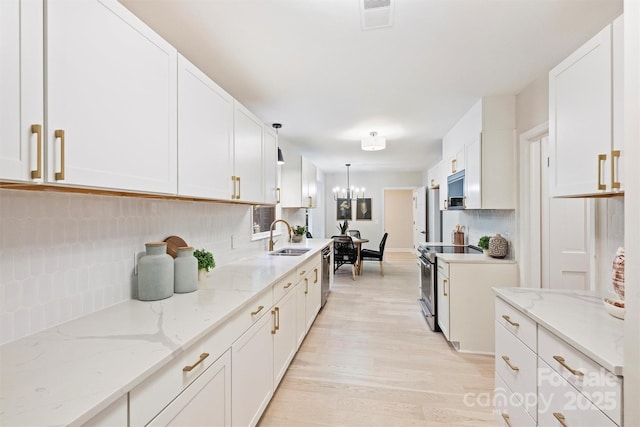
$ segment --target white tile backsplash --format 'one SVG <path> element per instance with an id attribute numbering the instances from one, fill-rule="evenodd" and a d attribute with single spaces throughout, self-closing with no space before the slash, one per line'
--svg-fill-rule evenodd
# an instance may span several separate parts
<path id="1" fill-rule="evenodd" d="M 266 241 L 251 241 L 250 206 L 240 205 L 124 197 L 11 190 L 1 189 L 0 195 L 0 343 L 5 343 L 80 316 L 85 315 L 131 298 L 134 293 L 134 253 L 144 251 L 144 242 L 163 240 L 170 235 L 180 235 L 189 245 L 210 250 L 214 255 L 217 265 L 221 266 L 241 256 L 249 256 L 266 249 Z"/>
<path id="2" fill-rule="evenodd" d="M 452 242 L 452 233 L 458 224 L 464 226 L 465 238 L 465 243 L 477 246 L 480 237 L 485 235 L 492 236 L 496 234 L 501 234 L 509 243 L 509 247 L 506 259 L 516 259 L 515 251 L 517 246 L 515 229 L 516 227 L 515 210 L 448 210 L 443 212 L 442 219 L 442 237 L 444 242 Z"/>

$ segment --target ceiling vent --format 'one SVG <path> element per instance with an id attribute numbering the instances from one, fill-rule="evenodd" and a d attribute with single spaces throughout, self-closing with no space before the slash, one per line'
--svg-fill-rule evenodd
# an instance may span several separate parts
<path id="1" fill-rule="evenodd" d="M 360 0 L 361 10 L 361 28 L 364 30 L 374 29 L 388 27 L 392 26 L 393 22 L 393 7 L 392 0 Z"/>

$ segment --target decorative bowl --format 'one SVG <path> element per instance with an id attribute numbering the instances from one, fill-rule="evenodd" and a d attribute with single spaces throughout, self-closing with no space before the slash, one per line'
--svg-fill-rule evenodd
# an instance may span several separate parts
<path id="1" fill-rule="evenodd" d="M 612 298 L 605 297 L 603 300 L 605 307 L 609 314 L 620 319 L 624 319 L 625 313 L 625 305 L 624 301 Z"/>

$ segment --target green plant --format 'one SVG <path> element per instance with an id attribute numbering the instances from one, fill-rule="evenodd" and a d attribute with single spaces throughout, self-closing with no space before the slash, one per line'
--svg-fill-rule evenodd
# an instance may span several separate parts
<path id="1" fill-rule="evenodd" d="M 198 249 L 194 251 L 194 256 L 198 261 L 198 270 L 204 270 L 209 271 L 216 266 L 212 253 L 207 251 L 203 249 Z"/>
<path id="2" fill-rule="evenodd" d="M 292 227 L 292 230 L 295 235 L 305 236 L 307 230 L 305 226 L 302 226 L 299 225 Z"/>
<path id="3" fill-rule="evenodd" d="M 488 250 L 489 249 L 489 245 L 490 237 L 488 236 L 481 236 L 478 242 L 478 247 L 479 247 L 484 250 Z"/>
<path id="4" fill-rule="evenodd" d="M 337 226 L 340 231 L 341 234 L 346 234 L 349 224 L 346 218 L 342 224 L 339 223 L 338 226 Z"/>

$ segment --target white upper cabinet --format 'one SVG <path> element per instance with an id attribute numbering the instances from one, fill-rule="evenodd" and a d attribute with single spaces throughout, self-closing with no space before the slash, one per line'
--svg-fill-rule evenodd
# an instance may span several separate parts
<path id="1" fill-rule="evenodd" d="M 263 152 L 263 172 L 264 194 L 264 203 L 269 204 L 277 204 L 280 196 L 277 179 L 277 133 L 265 125 L 264 127 L 263 140 L 264 147 Z"/>
<path id="2" fill-rule="evenodd" d="M 317 170 L 315 165 L 306 158 L 302 157 L 301 169 L 302 189 L 302 206 L 309 208 L 315 208 L 317 205 Z"/>
<path id="3" fill-rule="evenodd" d="M 46 73 L 47 100 L 46 105 L 47 181 L 56 183 L 112 189 L 175 194 L 177 190 L 177 145 L 176 118 L 177 54 L 175 49 L 115 0 L 54 0 L 47 2 Z"/>
<path id="4" fill-rule="evenodd" d="M 20 181 L 40 181 L 43 176 L 43 127 L 44 123 L 43 54 L 43 3 L 39 1 L 15 0 L 1 0 L 0 5 L 0 54 L 2 61 L 0 73 L 0 179 Z"/>
<path id="5" fill-rule="evenodd" d="M 614 24 L 610 24 L 549 72 L 549 105 L 551 192 L 552 196 L 585 196 L 622 191 L 620 168 L 622 162 L 620 158 L 622 142 L 622 102 L 620 98 L 622 93 L 621 71 L 622 59 L 622 16 Z"/>
<path id="6" fill-rule="evenodd" d="M 282 167 L 282 181 L 281 202 L 283 208 L 315 208 L 317 205 L 317 182 L 316 177 L 317 171 L 316 166 L 304 157 L 292 150 L 284 149 L 284 153 L 285 163 Z"/>
<path id="7" fill-rule="evenodd" d="M 236 101 L 234 111 L 234 172 L 232 180 L 234 180 L 232 199 L 240 201 L 246 201 L 259 203 L 263 201 L 263 182 L 262 145 L 263 123 L 246 108 Z"/>
<path id="8" fill-rule="evenodd" d="M 178 63 L 178 195 L 226 200 L 231 200 L 234 182 L 230 179 L 233 174 L 233 98 L 196 67 L 179 54 Z"/>

